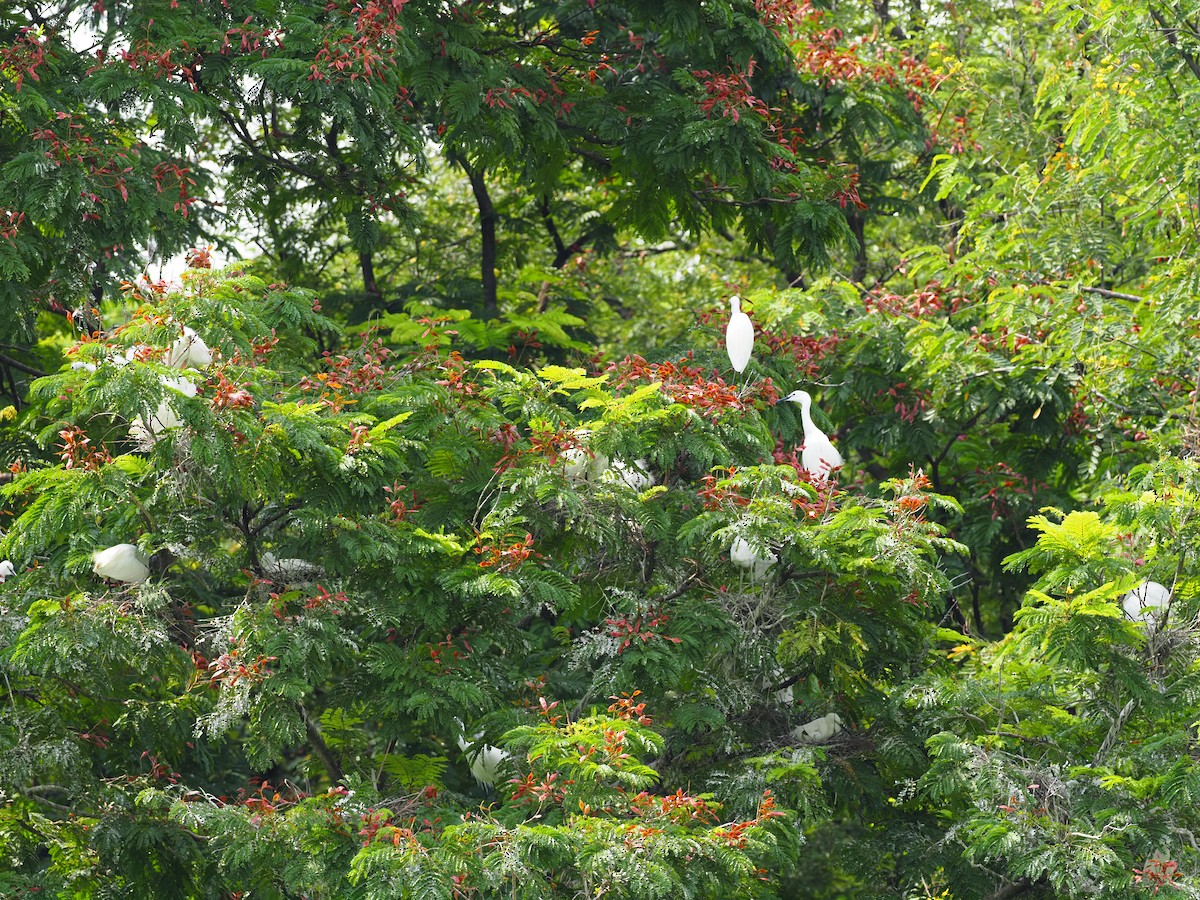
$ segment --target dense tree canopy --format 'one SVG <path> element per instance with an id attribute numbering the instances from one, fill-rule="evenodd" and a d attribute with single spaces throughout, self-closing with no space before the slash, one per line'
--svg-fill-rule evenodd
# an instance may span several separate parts
<path id="1" fill-rule="evenodd" d="M 0 5 L 0 895 L 84 897 L 439 897 L 1113 898 L 1200 895 L 1200 608 L 1197 378 L 1200 157 L 1189 131 L 1200 96 L 1200 3 L 705 0 L 522 2 L 191 0 L 64 0 Z M 723 342 L 733 294 L 754 321 L 755 352 L 744 374 L 731 370 Z M 846 464 L 827 481 L 801 464 L 816 427 L 832 436 Z M 815 397 L 811 423 L 784 396 L 799 387 Z"/>

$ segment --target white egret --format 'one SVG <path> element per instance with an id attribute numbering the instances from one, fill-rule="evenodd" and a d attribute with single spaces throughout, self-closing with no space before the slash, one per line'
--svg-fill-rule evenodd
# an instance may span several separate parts
<path id="1" fill-rule="evenodd" d="M 93 553 L 93 571 L 103 577 L 130 583 L 141 583 L 151 574 L 143 554 L 134 544 L 121 543 Z"/>
<path id="2" fill-rule="evenodd" d="M 166 357 L 165 362 L 168 366 L 184 369 L 189 368 L 203 368 L 212 363 L 212 355 L 210 349 L 193 329 L 183 325 L 181 337 L 177 338 Z"/>
<path id="3" fill-rule="evenodd" d="M 577 428 L 572 430 L 571 437 L 575 446 L 569 447 L 558 454 L 566 479 L 577 483 L 588 481 L 593 475 L 594 462 L 592 453 L 587 450 L 585 446 L 592 433 L 589 429 Z"/>
<path id="4" fill-rule="evenodd" d="M 1136 622 L 1154 624 L 1158 618 L 1158 610 L 1168 604 L 1171 599 L 1171 591 L 1158 582 L 1148 581 L 1143 583 L 1125 595 L 1122 601 L 1122 606 L 1126 614 Z"/>
<path id="5" fill-rule="evenodd" d="M 631 463 L 627 463 L 620 459 L 613 460 L 610 468 L 605 472 L 604 479 L 610 481 L 620 480 L 635 491 L 641 492 L 646 490 L 655 484 L 655 479 L 649 471 L 649 464 L 647 460 L 640 458 Z"/>
<path id="6" fill-rule="evenodd" d="M 797 390 L 783 398 L 783 402 L 798 402 L 801 406 L 801 414 L 804 436 L 804 446 L 801 456 L 802 467 L 815 479 L 826 479 L 833 470 L 841 467 L 844 461 L 840 453 L 832 444 L 829 439 L 813 422 L 810 411 L 812 401 L 810 396 L 805 390 Z"/>
<path id="7" fill-rule="evenodd" d="M 745 370 L 751 357 L 754 340 L 754 330 L 750 318 L 740 310 L 740 298 L 736 295 L 730 298 L 731 315 L 726 330 L 726 348 L 732 366 L 736 372 L 741 373 Z"/>
<path id="8" fill-rule="evenodd" d="M 778 561 L 778 556 L 769 550 L 765 556 L 758 554 L 750 543 L 740 536 L 733 541 L 730 551 L 730 561 L 734 566 L 749 572 L 753 581 L 758 581 L 765 575 L 768 569 Z"/>
<path id="9" fill-rule="evenodd" d="M 324 576 L 324 571 L 322 567 L 316 564 L 300 558 L 278 558 L 272 551 L 265 551 L 260 558 L 261 567 L 266 574 L 280 581 L 290 583 L 299 583 L 312 582 Z"/>
<path id="10" fill-rule="evenodd" d="M 501 765 L 511 757 L 506 751 L 486 743 L 480 744 L 481 732 L 476 735 L 473 741 L 467 742 L 464 728 L 457 737 L 457 744 L 467 757 L 472 775 L 481 786 L 490 789 L 494 787 Z M 462 721 L 456 720 L 462 730 Z"/>
<path id="11" fill-rule="evenodd" d="M 843 730 L 843 721 L 837 712 L 833 712 L 793 729 L 793 736 L 799 740 L 803 740 L 813 743 L 822 743 L 827 741 Z"/>
<path id="12" fill-rule="evenodd" d="M 591 459 L 585 450 L 578 448 L 569 448 L 558 454 L 563 466 L 563 471 L 567 480 L 574 482 L 582 482 L 587 480 L 591 464 Z"/>
<path id="13" fill-rule="evenodd" d="M 6 560 L 0 561 L 0 583 L 4 583 L 7 578 L 15 575 L 15 568 L 13 564 L 10 560 L 4 559 Z"/>
<path id="14" fill-rule="evenodd" d="M 182 422 L 166 400 L 160 402 L 155 412 L 148 422 L 139 415 L 130 426 L 130 437 L 137 441 L 144 450 L 152 448 L 158 437 L 165 430 L 179 427 Z M 187 397 L 196 397 L 197 387 L 195 383 L 185 378 L 176 378 L 162 377 L 160 382 L 166 387 Z"/>

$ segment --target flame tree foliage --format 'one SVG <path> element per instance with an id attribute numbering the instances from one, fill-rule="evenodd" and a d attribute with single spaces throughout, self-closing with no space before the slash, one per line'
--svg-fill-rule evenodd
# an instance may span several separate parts
<path id="1" fill-rule="evenodd" d="M 500 896 L 1067 897 L 1192 896 L 1197 890 L 1195 467 L 1195 148 L 1182 130 L 1200 93 L 1198 14 L 1191 3 L 806 3 L 534 4 L 115 2 L 9 5 L 0 12 L 0 267 L 5 388 L 3 557 L 17 570 L 0 585 L 0 838 L 3 891 L 89 896 Z M 816 381 L 849 464 L 836 491 L 799 477 L 795 411 L 772 402 L 798 382 Z M 181 288 L 129 280 L 150 244 L 161 254 L 239 226 L 262 244 L 264 263 L 211 274 L 201 251 Z M 750 295 L 760 343 L 744 389 L 722 380 L 718 300 L 735 287 Z M 93 574 L 93 551 L 124 542 L 139 545 L 152 575 L 132 586 Z M 1123 616 L 1120 597 L 1147 578 L 1172 589 L 1167 617 L 1150 629 Z M 508 749 L 494 791 L 477 789 L 458 741 Z M 212 365 L 185 374 L 165 364 L 184 324 L 215 348 Z M 759 582 L 728 562 L 734 537 L 780 559 Z M 805 745 L 795 728 L 832 711 L 848 726 L 827 745 Z"/>
<path id="2" fill-rule="evenodd" d="M 796 859 L 800 826 L 828 814 L 819 786 L 820 751 L 796 746 L 789 729 L 825 710 L 874 717 L 885 712 L 886 684 L 925 664 L 938 634 L 926 611 L 945 588 L 935 552 L 953 549 L 920 513 L 933 501 L 919 479 L 893 482 L 889 500 L 817 487 L 772 460 L 775 430 L 796 439 L 795 415 L 769 406 L 770 382 L 748 396 L 699 372 L 617 364 L 601 374 L 549 365 L 533 372 L 440 350 L 432 332 L 427 350 L 398 358 L 372 342 L 304 370 L 322 321 L 308 295 L 246 275 L 191 272 L 182 293 L 132 293 L 137 308 L 119 330 L 74 348 L 75 368 L 36 382 L 30 401 L 52 422 L 43 438 L 62 449 L 59 465 L 27 467 L 4 491 L 15 519 L 2 547 L 27 570 L 5 583 L 5 674 L 12 689 L 5 725 L 5 847 L 16 867 L 7 885 L 160 896 L 234 892 L 391 896 L 469 894 L 671 896 L 764 895 Z M 463 721 L 513 750 L 493 807 L 473 805 L 456 762 Z M 181 321 L 204 323 L 214 367 L 190 373 L 196 396 L 165 386 L 164 349 Z M 153 577 L 135 585 L 106 584 L 91 572 L 96 547 L 135 541 L 149 557 Z M 771 588 L 740 578 L 725 553 L 735 535 L 783 551 Z M 181 425 L 130 439 L 130 420 L 163 420 L 166 401 Z M 569 450 L 593 457 L 587 477 L 568 476 Z M 632 485 L 626 473 L 636 459 L 660 483 Z"/>
<path id="3" fill-rule="evenodd" d="M 497 189 L 516 192 L 551 248 L 544 267 L 557 268 L 581 250 L 607 244 L 618 227 L 655 239 L 675 232 L 737 229 L 788 267 L 827 257 L 827 246 L 849 232 L 838 206 L 854 195 L 855 176 L 807 153 L 810 100 L 789 40 L 818 21 L 806 2 L 628 3 L 443 4 L 400 0 L 367 3 L 159 2 L 74 2 L 11 4 L 4 15 L 6 214 L 6 311 L 23 311 L 30 301 L 49 301 L 48 281 L 64 292 L 116 270 L 149 239 L 145 222 L 193 216 L 208 224 L 231 210 L 253 217 L 286 277 L 319 266 L 327 251 L 347 250 L 357 259 L 363 292 L 382 301 L 376 258 L 391 240 L 388 228 L 415 229 L 429 200 L 422 181 L 432 150 L 464 177 L 477 206 L 480 230 L 478 307 L 488 316 L 497 315 Z M 168 254 L 187 232 L 176 222 L 156 237 Z M 229 171 L 219 193 L 203 190 L 217 165 Z"/>

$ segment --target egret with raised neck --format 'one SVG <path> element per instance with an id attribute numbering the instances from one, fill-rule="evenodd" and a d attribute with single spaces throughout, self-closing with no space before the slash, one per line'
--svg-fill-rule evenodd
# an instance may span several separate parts
<path id="1" fill-rule="evenodd" d="M 802 467 L 816 480 L 827 479 L 832 471 L 841 467 L 844 461 L 841 455 L 828 438 L 815 424 L 811 415 L 812 398 L 805 390 L 797 390 L 783 398 L 783 402 L 798 402 L 801 406 L 801 415 L 804 438 L 804 445 L 801 456 Z"/>

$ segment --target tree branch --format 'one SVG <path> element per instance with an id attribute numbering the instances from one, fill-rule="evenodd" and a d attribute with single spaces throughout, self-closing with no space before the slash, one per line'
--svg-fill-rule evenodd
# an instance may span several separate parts
<path id="1" fill-rule="evenodd" d="M 1026 877 L 1023 877 L 1016 882 L 1005 887 L 986 898 L 986 900 L 1008 900 L 1011 898 L 1016 897 L 1028 891 L 1036 885 Z"/>
<path id="2" fill-rule="evenodd" d="M 21 362 L 5 354 L 0 353 L 0 363 L 6 366 L 36 377 L 44 377 L 49 374 L 27 364 Z"/>
<path id="3" fill-rule="evenodd" d="M 338 784 L 343 780 L 344 774 L 340 765 L 325 741 L 318 725 L 309 715 L 302 703 L 296 704 L 310 741 L 316 754 L 321 760 L 324 765 L 332 783 Z"/>
<path id="4" fill-rule="evenodd" d="M 556 260 L 566 252 L 566 248 L 560 234 L 552 217 L 551 212 L 548 195 L 543 195 L 540 202 L 539 211 L 554 245 L 556 254 Z M 556 263 L 555 268 L 559 268 Z"/>
<path id="5" fill-rule="evenodd" d="M 1139 303 L 1143 303 L 1145 298 L 1132 294 L 1114 291 L 1097 287 L 1081 287 L 1080 290 L 1085 293 L 1093 294 L 1111 299 L 1119 299 Z"/>
<path id="6" fill-rule="evenodd" d="M 1153 6 L 1149 6 L 1148 11 L 1157 24 L 1170 45 L 1179 53 L 1195 77 L 1200 81 L 1200 64 L 1195 57 L 1180 46 L 1177 39 L 1178 28 L 1168 25 L 1161 12 Z"/>

